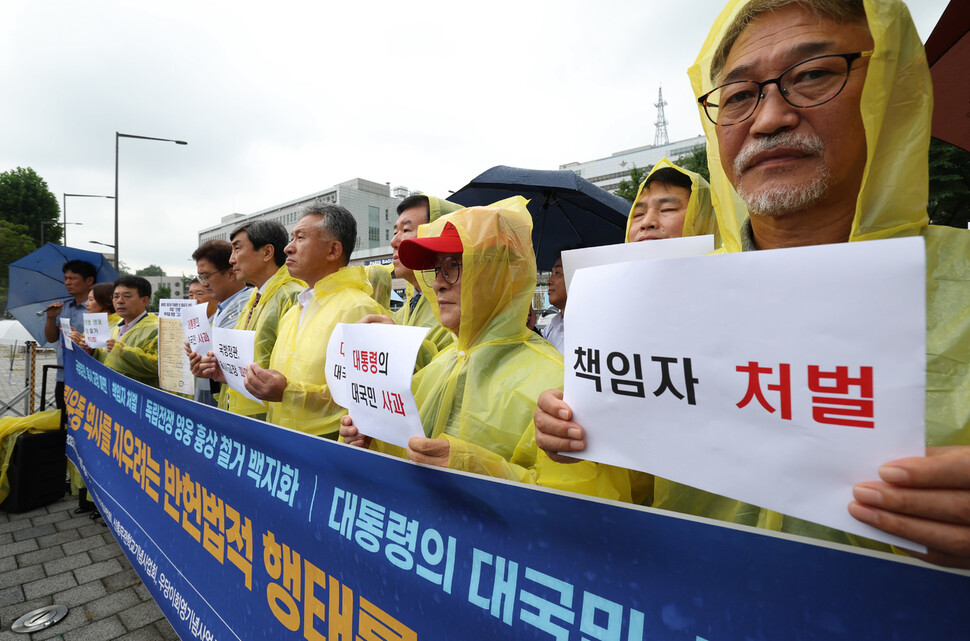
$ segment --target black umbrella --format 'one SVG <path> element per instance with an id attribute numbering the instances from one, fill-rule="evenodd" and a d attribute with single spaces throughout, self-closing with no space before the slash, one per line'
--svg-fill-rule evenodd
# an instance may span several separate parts
<path id="1" fill-rule="evenodd" d="M 534 223 L 532 238 L 538 269 L 550 270 L 564 248 L 580 245 L 591 246 L 614 244 L 623 242 L 630 203 L 624 199 L 608 192 L 570 171 L 534 170 L 503 166 L 496 166 L 479 175 L 467 185 L 450 196 L 447 200 L 466 206 L 484 206 L 515 195 L 521 195 L 530 201 L 528 207 Z"/>

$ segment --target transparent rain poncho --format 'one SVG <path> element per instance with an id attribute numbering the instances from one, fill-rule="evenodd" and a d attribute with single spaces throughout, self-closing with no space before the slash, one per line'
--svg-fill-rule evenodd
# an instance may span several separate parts
<path id="1" fill-rule="evenodd" d="M 282 401 L 267 403 L 267 422 L 316 435 L 336 439 L 339 431 L 339 419 L 348 412 L 333 401 L 325 378 L 327 345 L 336 323 L 356 323 L 366 314 L 382 314 L 382 307 L 371 297 L 372 291 L 363 266 L 344 267 L 315 283 L 312 298 L 304 310 L 298 304 L 291 307 L 280 322 L 276 344 L 269 361 L 269 368 L 280 372 L 288 378 Z"/>
<path id="2" fill-rule="evenodd" d="M 280 321 L 285 314 L 296 302 L 296 297 L 306 286 L 303 281 L 291 277 L 284 263 L 264 285 L 262 293 L 257 304 L 256 299 L 257 289 L 253 290 L 249 301 L 239 314 L 235 329 L 247 329 L 255 331 L 254 346 L 254 362 L 261 367 L 265 368 L 269 366 L 270 356 L 275 345 Z M 218 404 L 219 408 L 235 413 L 262 420 L 266 414 L 266 407 L 241 395 L 227 386 L 223 385 Z"/>

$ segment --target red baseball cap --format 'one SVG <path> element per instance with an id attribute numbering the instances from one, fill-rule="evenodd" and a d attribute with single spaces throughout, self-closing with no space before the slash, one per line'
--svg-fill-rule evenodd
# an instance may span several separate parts
<path id="1" fill-rule="evenodd" d="M 409 239 L 403 240 L 398 249 L 398 255 L 401 262 L 406 268 L 413 270 L 427 270 L 435 267 L 435 258 L 437 254 L 462 254 L 463 246 L 457 228 L 449 221 L 444 227 L 440 236 Z"/>

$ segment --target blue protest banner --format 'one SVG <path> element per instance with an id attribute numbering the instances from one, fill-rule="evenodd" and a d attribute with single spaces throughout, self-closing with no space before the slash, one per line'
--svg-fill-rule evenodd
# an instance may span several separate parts
<path id="1" fill-rule="evenodd" d="M 108 525 L 181 639 L 303 638 L 312 640 L 465 639 L 714 640 L 732 639 L 967 639 L 970 575 L 931 568 L 913 561 L 793 538 L 421 466 L 232 415 L 133 382 L 77 351 L 65 353 L 69 456 L 79 468 Z"/>

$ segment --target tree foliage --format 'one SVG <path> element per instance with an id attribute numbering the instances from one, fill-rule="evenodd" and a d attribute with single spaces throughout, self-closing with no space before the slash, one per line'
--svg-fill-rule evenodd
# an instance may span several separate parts
<path id="1" fill-rule="evenodd" d="M 970 220 L 970 152 L 939 139 L 932 138 L 929 151 L 929 196 L 927 209 L 931 224 L 945 225 L 966 229 Z"/>
<path id="2" fill-rule="evenodd" d="M 622 180 L 615 193 L 629 201 L 630 203 L 634 203 L 640 185 L 649 173 L 650 167 L 642 170 L 634 165 L 630 172 L 630 178 Z"/>
<path id="3" fill-rule="evenodd" d="M 0 219 L 0 263 L 7 265 L 25 256 L 36 249 L 36 245 L 30 236 L 27 226 L 13 223 Z M 6 305 L 8 297 L 9 283 L 9 270 L 0 268 L 0 316 L 6 316 Z"/>
<path id="4" fill-rule="evenodd" d="M 171 288 L 168 286 L 159 286 L 155 291 L 149 307 L 150 311 L 157 313 L 159 309 L 160 300 L 171 298 Z"/>
<path id="5" fill-rule="evenodd" d="M 61 243 L 62 230 L 58 222 L 60 215 L 60 207 L 56 196 L 50 191 L 46 182 L 31 168 L 18 168 L 0 173 L 0 219 L 15 224 L 27 226 L 26 235 L 33 240 L 35 246 L 39 246 L 42 234 L 45 242 Z M 46 222 L 55 224 L 41 225 Z"/>
<path id="6" fill-rule="evenodd" d="M 150 265 L 142 269 L 138 269 L 135 273 L 136 276 L 140 276 L 144 277 L 149 276 L 159 276 L 163 277 L 166 276 L 164 269 L 159 266 L 154 264 L 150 264 Z"/>
<path id="7" fill-rule="evenodd" d="M 708 165 L 706 145 L 700 145 L 687 154 L 677 158 L 674 162 L 682 168 L 700 175 L 710 183 L 710 173 Z"/>

